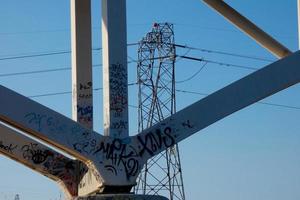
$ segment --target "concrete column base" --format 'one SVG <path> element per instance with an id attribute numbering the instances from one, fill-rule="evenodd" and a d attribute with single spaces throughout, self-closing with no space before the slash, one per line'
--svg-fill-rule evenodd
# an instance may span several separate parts
<path id="1" fill-rule="evenodd" d="M 168 200 L 168 198 L 162 196 L 154 195 L 146 195 L 128 194 L 99 194 L 95 195 L 86 197 L 78 197 L 77 200 Z"/>

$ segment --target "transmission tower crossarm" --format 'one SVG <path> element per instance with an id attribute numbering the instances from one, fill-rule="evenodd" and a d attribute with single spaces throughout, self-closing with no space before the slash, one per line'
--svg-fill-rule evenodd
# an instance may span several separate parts
<path id="1" fill-rule="evenodd" d="M 279 58 L 282 58 L 286 56 L 291 54 L 292 52 L 282 44 L 280 43 L 271 36 L 265 32 L 260 28 L 252 22 L 237 11 L 231 7 L 222 0 L 203 0 L 204 2 L 219 13 L 245 33 L 257 42 L 262 46 Z"/>
<path id="2" fill-rule="evenodd" d="M 72 199 L 78 195 L 78 185 L 80 178 L 84 172 L 88 171 L 87 167 L 84 167 L 81 174 L 77 173 L 79 172 L 78 164 L 80 161 L 70 159 L 65 156 L 42 144 L 37 141 L 32 139 L 5 125 L 0 123 L 0 152 L 4 155 L 14 160 L 51 179 L 58 183 L 62 188 L 67 199 Z"/>
<path id="3" fill-rule="evenodd" d="M 176 113 L 162 121 L 136 135 L 134 139 L 138 141 L 141 156 L 146 160 L 197 132 L 222 119 L 260 100 L 296 84 L 300 81 L 300 70 L 299 66 L 300 60 L 300 51 L 273 63 L 227 86 L 204 98 Z M 154 138 L 161 143 L 154 143 L 153 137 Z"/>

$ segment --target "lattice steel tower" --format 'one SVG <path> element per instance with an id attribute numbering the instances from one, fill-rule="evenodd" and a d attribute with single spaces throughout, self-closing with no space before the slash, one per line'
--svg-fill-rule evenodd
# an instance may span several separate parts
<path id="1" fill-rule="evenodd" d="M 138 108 L 139 115 L 138 126 L 139 132 L 157 123 L 176 112 L 175 85 L 175 67 L 176 51 L 174 43 L 174 37 L 173 24 L 167 23 L 155 23 L 151 32 L 147 33 L 145 37 L 139 42 L 137 74 L 139 89 L 139 110 Z M 176 145 L 159 154 L 148 161 L 138 178 L 135 192 L 139 194 L 158 194 L 166 196 L 171 200 L 184 200 L 185 198 L 180 159 L 178 145 Z"/>

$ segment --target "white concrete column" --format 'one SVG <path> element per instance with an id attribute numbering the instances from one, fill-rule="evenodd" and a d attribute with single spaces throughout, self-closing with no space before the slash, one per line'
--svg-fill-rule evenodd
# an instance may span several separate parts
<path id="1" fill-rule="evenodd" d="M 116 138 L 123 138 L 128 137 L 128 104 L 127 71 L 127 52 L 126 7 L 126 0 L 102 0 L 102 43 L 103 51 L 102 49 L 103 59 L 103 92 L 104 108 L 103 106 L 104 114 L 104 135 Z"/>
<path id="2" fill-rule="evenodd" d="M 93 117 L 92 78 L 92 65 L 91 28 L 91 0 L 71 0 L 71 29 L 72 63 L 72 113 L 73 119 L 83 125 L 87 128 L 92 129 L 93 127 Z"/>
<path id="3" fill-rule="evenodd" d="M 71 0 L 71 24 L 72 58 L 72 115 L 73 119 L 82 125 L 89 129 L 93 129 L 93 101 L 92 66 L 92 46 L 91 33 L 92 29 L 91 22 L 91 0 Z M 95 177 L 91 169 L 89 169 L 83 176 L 81 181 L 78 186 L 79 195 L 85 195 L 89 194 L 98 190 L 101 184 Z M 80 168 L 84 168 L 86 166 L 81 165 Z"/>

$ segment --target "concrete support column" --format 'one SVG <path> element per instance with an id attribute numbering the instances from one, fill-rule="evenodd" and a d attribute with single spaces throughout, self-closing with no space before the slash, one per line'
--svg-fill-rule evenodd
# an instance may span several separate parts
<path id="1" fill-rule="evenodd" d="M 128 82 L 127 77 L 127 52 L 126 7 L 126 0 L 102 0 L 102 38 L 103 70 L 103 96 L 104 108 L 103 106 L 104 114 L 104 135 L 116 138 L 123 138 L 128 137 L 128 90 L 127 86 Z"/>
<path id="2" fill-rule="evenodd" d="M 70 0 L 71 6 L 71 34 L 72 56 L 72 115 L 73 119 L 82 125 L 89 129 L 93 129 L 93 98 L 92 69 L 92 37 L 91 30 L 92 32 L 91 19 L 91 0 Z M 85 174 L 79 174 L 80 177 L 82 177 L 78 186 L 78 191 L 79 195 L 86 195 L 94 192 L 98 190 L 101 185 L 94 176 L 93 172 L 89 169 Z M 86 167 L 81 165 L 80 168 Z"/>
<path id="3" fill-rule="evenodd" d="M 92 67 L 91 26 L 91 0 L 71 0 L 71 30 L 72 52 L 72 113 L 73 119 L 83 125 L 87 128 L 92 129 L 93 127 L 93 116 L 92 79 Z"/>

